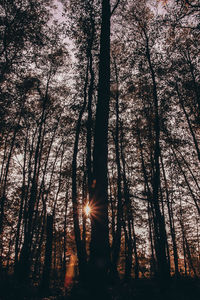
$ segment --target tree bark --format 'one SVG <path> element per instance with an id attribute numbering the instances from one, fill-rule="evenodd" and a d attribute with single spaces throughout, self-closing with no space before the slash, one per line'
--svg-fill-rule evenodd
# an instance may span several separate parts
<path id="1" fill-rule="evenodd" d="M 122 217 L 123 213 L 122 204 L 122 198 L 121 179 L 122 181 L 121 170 L 120 154 L 119 143 L 119 91 L 118 72 L 116 63 L 116 59 L 114 57 L 114 63 L 116 82 L 117 87 L 116 91 L 116 95 L 115 99 L 116 103 L 115 107 L 116 111 L 116 119 L 115 134 L 114 138 L 115 146 L 116 159 L 117 171 L 117 226 L 115 234 L 113 239 L 112 250 L 112 275 L 114 278 L 118 278 L 118 273 L 117 266 L 119 258 L 121 241 L 121 237 Z"/>
<path id="2" fill-rule="evenodd" d="M 93 210 L 94 212 L 91 216 L 91 232 L 90 255 L 90 264 L 93 278 L 96 278 L 95 281 L 99 281 L 103 284 L 107 277 L 110 264 L 109 230 L 108 227 L 108 181 L 107 177 L 108 173 L 107 167 L 108 153 L 108 125 L 109 111 L 110 89 L 110 0 L 102 0 L 102 21 L 101 26 L 100 47 L 99 70 L 98 99 L 97 104 L 95 128 L 94 141 L 93 164 Z"/>
<path id="3" fill-rule="evenodd" d="M 41 288 L 44 293 L 48 292 L 50 285 L 51 266 L 52 260 L 52 250 L 53 232 L 53 215 L 47 215 L 46 232 L 46 237 L 45 256 L 45 260 L 44 264 L 43 275 L 40 289 Z"/>
<path id="4" fill-rule="evenodd" d="M 78 200 L 77 197 L 77 160 L 78 150 L 79 138 L 80 134 L 82 117 L 86 107 L 87 101 L 87 95 L 86 90 L 87 92 L 88 78 L 88 72 L 89 64 L 88 62 L 86 72 L 84 88 L 84 99 L 82 107 L 79 113 L 78 122 L 77 120 L 74 146 L 72 164 L 72 196 L 73 216 L 74 230 L 76 246 L 77 248 L 77 253 L 79 269 L 80 277 L 84 278 L 86 264 L 86 260 L 85 253 L 83 247 L 81 236 L 79 220 Z"/>
<path id="5" fill-rule="evenodd" d="M 174 263 L 175 269 L 175 275 L 177 278 L 181 275 L 179 273 L 178 262 L 178 253 L 177 249 L 176 238 L 175 229 L 173 225 L 173 216 L 172 212 L 170 208 L 169 197 L 169 193 L 168 188 L 166 175 L 164 167 L 163 159 L 161 154 L 161 163 L 164 180 L 165 185 L 166 197 L 167 205 L 169 220 L 170 230 L 172 242 L 173 248 Z"/>
<path id="6" fill-rule="evenodd" d="M 146 56 L 149 66 L 153 87 L 154 112 L 154 131 L 155 135 L 154 146 L 153 169 L 152 187 L 153 191 L 153 202 L 152 202 L 155 212 L 155 217 L 154 221 L 155 223 L 155 227 L 157 230 L 156 237 L 157 241 L 156 246 L 156 252 L 158 268 L 158 274 L 160 278 L 165 279 L 170 276 L 170 272 L 166 255 L 166 232 L 165 228 L 164 217 L 161 212 L 160 207 L 159 200 L 160 202 L 160 197 L 159 192 L 161 184 L 160 179 L 160 161 L 159 163 L 160 155 L 160 125 L 159 112 L 159 108 L 156 79 L 154 69 L 152 64 L 150 51 L 149 46 L 149 40 L 147 34 L 145 30 L 143 30 L 146 40 Z"/>

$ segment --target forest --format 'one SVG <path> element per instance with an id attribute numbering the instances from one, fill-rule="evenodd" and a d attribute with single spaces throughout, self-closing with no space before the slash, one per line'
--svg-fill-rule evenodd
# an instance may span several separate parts
<path id="1" fill-rule="evenodd" d="M 0 300 L 53 300 L 57 299 L 132 300 L 152 299 L 157 300 L 198 300 L 200 292 L 200 88 L 200 0 L 0 0 Z"/>

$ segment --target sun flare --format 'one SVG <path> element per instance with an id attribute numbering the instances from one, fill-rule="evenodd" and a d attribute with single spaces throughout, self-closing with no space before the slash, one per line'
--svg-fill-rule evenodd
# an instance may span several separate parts
<path id="1" fill-rule="evenodd" d="M 89 203 L 87 203 L 85 207 L 84 208 L 84 209 L 86 216 L 89 216 L 91 212 L 91 206 L 90 208 Z"/>

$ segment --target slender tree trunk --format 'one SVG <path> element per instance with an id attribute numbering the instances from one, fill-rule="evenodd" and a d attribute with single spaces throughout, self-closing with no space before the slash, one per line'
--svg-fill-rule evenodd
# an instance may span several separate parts
<path id="1" fill-rule="evenodd" d="M 117 266 L 119 258 L 121 241 L 121 237 L 122 217 L 123 213 L 122 204 L 122 198 L 121 183 L 122 179 L 121 172 L 120 151 L 119 146 L 119 91 L 118 72 L 116 63 L 116 59 L 114 57 L 114 62 L 116 81 L 117 88 L 116 91 L 116 120 L 115 135 L 114 139 L 115 145 L 116 160 L 117 170 L 117 226 L 113 241 L 112 248 L 112 275 L 114 278 L 118 278 L 118 273 Z"/>
<path id="2" fill-rule="evenodd" d="M 187 62 L 188 62 L 191 74 L 193 85 L 196 98 L 196 100 L 198 108 L 198 116 L 200 116 L 200 94 L 197 80 L 196 79 L 194 71 L 194 67 L 191 60 L 189 49 L 187 49 L 187 55 L 188 57 Z"/>
<path id="3" fill-rule="evenodd" d="M 40 165 L 41 157 L 41 150 L 43 146 L 42 143 L 42 139 L 44 132 L 44 127 L 46 119 L 46 109 L 48 98 L 48 89 L 51 76 L 51 72 L 50 71 L 47 81 L 46 89 L 44 98 L 38 86 L 38 91 L 42 99 L 43 99 L 41 116 L 38 131 L 37 141 L 35 150 L 34 159 L 34 165 L 33 176 L 31 181 L 31 185 L 29 201 L 26 203 L 28 207 L 25 207 L 26 213 L 26 219 L 27 223 L 25 224 L 24 235 L 24 241 L 19 261 L 19 276 L 23 281 L 27 281 L 29 278 L 31 266 L 32 249 L 33 232 L 34 212 L 34 208 L 36 203 L 38 192 L 38 184 L 39 170 L 38 165 Z"/>
<path id="4" fill-rule="evenodd" d="M 37 243 L 36 245 L 35 243 L 34 256 L 35 260 L 34 261 L 34 265 L 33 275 L 32 277 L 34 281 L 37 277 L 37 281 L 39 279 L 40 282 L 42 275 L 41 268 L 42 270 L 41 265 L 42 265 L 41 254 L 44 238 L 45 231 L 46 215 L 46 209 L 47 208 L 43 207 L 43 210 L 41 214 L 41 227 L 40 236 L 38 232 Z"/>
<path id="5" fill-rule="evenodd" d="M 137 246 L 137 241 L 136 237 L 135 230 L 133 222 L 133 219 L 132 221 L 132 226 L 133 230 L 132 228 L 133 234 L 133 247 L 135 259 L 135 264 L 134 268 L 135 274 L 135 279 L 138 279 L 139 277 L 139 260 Z"/>
<path id="6" fill-rule="evenodd" d="M 156 266 L 156 262 L 154 252 L 153 235 L 152 230 L 152 226 L 151 222 L 152 220 L 151 213 L 151 209 L 149 201 L 148 203 L 148 220 L 149 230 L 149 234 L 151 250 L 151 256 L 150 267 L 150 271 L 151 277 L 155 277 L 157 272 Z"/>
<path id="7" fill-rule="evenodd" d="M 144 178 L 145 190 L 146 195 L 147 193 L 148 207 L 148 215 L 149 227 L 149 231 L 151 246 L 151 265 L 152 269 L 151 269 L 155 277 L 158 277 L 158 267 L 157 256 L 158 235 L 158 229 L 157 225 L 155 221 L 156 220 L 154 207 L 153 206 L 153 193 L 151 190 L 148 177 L 147 171 L 145 165 L 143 150 L 138 123 L 137 125 L 137 130 L 138 142 L 140 151 L 141 163 L 142 170 Z M 155 248 L 155 253 L 156 255 L 154 255 L 154 250 Z M 153 227 L 152 224 L 152 220 L 153 222 Z"/>
<path id="8" fill-rule="evenodd" d="M 187 238 L 185 236 L 185 243 L 187 255 L 190 268 L 193 272 L 194 277 L 197 278 L 197 275 L 195 267 L 193 263 L 193 262 L 190 249 Z"/>
<path id="9" fill-rule="evenodd" d="M 81 123 L 83 114 L 85 110 L 87 102 L 87 96 L 88 76 L 88 72 L 89 64 L 88 62 L 86 73 L 84 89 L 84 99 L 82 107 L 80 111 L 79 116 L 76 127 L 75 139 L 74 146 L 72 164 L 72 195 L 73 215 L 74 229 L 76 245 L 77 249 L 77 253 L 79 269 L 80 276 L 84 279 L 85 270 L 86 264 L 86 260 L 85 253 L 83 247 L 81 236 L 79 220 L 78 200 L 77 197 L 77 164 L 78 146 L 81 127 Z"/>
<path id="10" fill-rule="evenodd" d="M 84 209 L 85 206 L 87 201 L 87 187 L 86 189 L 87 183 L 86 184 L 87 179 L 87 175 L 85 171 L 83 175 L 82 186 L 82 243 L 83 251 L 85 252 L 85 256 L 87 259 L 86 242 L 86 215 Z M 85 170 L 84 157 L 83 159 L 83 170 Z"/>
<path id="11" fill-rule="evenodd" d="M 127 272 L 131 272 L 132 264 L 132 253 L 134 249 L 135 263 L 134 267 L 135 275 L 135 279 L 139 279 L 139 262 L 137 246 L 137 241 L 135 232 L 134 219 L 133 212 L 131 204 L 130 194 L 129 189 L 128 182 L 126 174 L 125 161 L 125 159 L 123 151 L 123 134 L 122 125 L 121 127 L 121 157 L 123 170 L 122 174 L 123 178 L 124 192 L 124 197 L 125 203 L 127 207 L 127 212 L 128 232 L 128 240 L 127 244 L 128 248 L 128 254 L 127 263 L 129 264 L 131 258 L 131 263 L 130 265 L 125 272 L 125 277 L 127 277 L 128 278 L 130 274 L 126 273 Z"/>
<path id="12" fill-rule="evenodd" d="M 21 198 L 19 211 L 19 215 L 18 219 L 16 236 L 15 247 L 15 255 L 14 268 L 14 272 L 16 276 L 17 274 L 18 256 L 19 254 L 19 246 L 20 232 L 21 224 L 22 220 L 24 203 L 25 197 L 25 191 L 26 187 L 25 185 L 26 177 L 25 166 L 26 168 L 27 150 L 27 146 L 28 136 L 26 136 L 26 138 L 24 148 L 24 152 L 23 169 L 23 175 L 21 191 Z"/>
<path id="13" fill-rule="evenodd" d="M 155 115 L 154 120 L 154 127 L 155 139 L 154 143 L 153 174 L 152 182 L 153 194 L 153 202 L 152 202 L 155 212 L 155 227 L 157 230 L 156 236 L 157 240 L 156 251 L 159 277 L 162 279 L 168 278 L 170 276 L 170 272 L 166 255 L 166 232 L 165 228 L 164 217 L 161 212 L 159 203 L 160 199 L 159 191 L 161 186 L 160 177 L 160 164 L 159 160 L 160 156 L 160 126 L 159 111 L 159 107 L 157 91 L 157 86 L 155 74 L 153 66 L 151 60 L 148 37 L 144 29 L 144 33 L 146 40 L 146 55 L 149 66 L 153 87 L 154 112 Z"/>
<path id="14" fill-rule="evenodd" d="M 87 126 L 87 134 L 86 141 L 87 153 L 86 158 L 87 178 L 88 191 L 89 197 L 89 201 L 91 200 L 92 186 L 92 135 L 92 104 L 94 88 L 94 81 L 95 77 L 93 67 L 93 56 L 92 51 L 94 38 L 95 30 L 95 26 L 93 18 L 91 16 L 91 26 L 92 24 L 90 41 L 88 54 L 89 56 L 89 65 L 90 81 L 88 91 L 88 105 L 87 109 L 88 113 Z"/>
<path id="15" fill-rule="evenodd" d="M 50 285 L 51 271 L 52 255 L 52 251 L 53 233 L 53 215 L 47 215 L 46 228 L 46 236 L 45 255 L 45 259 L 44 264 L 43 275 L 41 285 L 40 287 L 44 293 L 48 292 Z"/>
<path id="16" fill-rule="evenodd" d="M 179 88 L 177 82 L 176 85 L 176 91 L 178 96 L 179 102 L 182 108 L 186 118 L 190 132 L 192 136 L 194 144 L 197 154 L 198 159 L 200 162 L 200 151 L 196 136 L 191 124 L 191 122 L 189 118 L 188 114 L 184 106 L 183 100 L 179 91 Z"/>
<path id="17" fill-rule="evenodd" d="M 22 114 L 25 102 L 25 99 L 23 99 L 21 110 L 18 117 L 17 123 L 15 127 L 15 128 L 11 142 L 11 146 L 10 147 L 6 164 L 5 168 L 5 172 L 4 179 L 3 177 L 1 182 L 0 201 L 0 247 L 2 246 L 1 243 L 2 237 L 1 235 L 3 234 L 4 216 L 5 203 L 7 195 L 7 184 L 10 166 L 10 164 L 12 156 L 18 130 L 21 121 L 22 115 Z"/>
<path id="18" fill-rule="evenodd" d="M 168 187 L 166 175 L 163 162 L 162 155 L 161 156 L 161 163 L 164 180 L 165 185 L 166 197 L 168 213 L 169 218 L 170 230 L 172 242 L 173 250 L 174 261 L 175 271 L 175 276 L 178 277 L 179 277 L 178 261 L 178 253 L 177 249 L 176 238 L 175 229 L 173 225 L 173 217 L 172 212 L 170 208 L 170 203 Z"/>
<path id="19" fill-rule="evenodd" d="M 165 234 L 166 234 L 165 238 L 166 244 L 166 254 L 168 266 L 169 271 L 171 274 L 171 268 L 170 255 L 169 244 L 168 242 L 166 230 L 165 229 Z M 162 190 L 160 187 L 160 196 L 162 211 L 162 213 L 164 224 L 166 224 L 165 217 L 164 201 L 163 196 Z"/>
<path id="20" fill-rule="evenodd" d="M 194 203 L 197 209 L 199 216 L 200 214 L 200 209 L 196 196 L 195 196 L 191 187 L 191 185 L 188 180 L 184 170 L 183 169 L 175 152 L 172 147 L 172 151 L 174 155 L 180 170 L 184 178 L 186 184 L 192 197 L 194 201 Z"/>
<path id="21" fill-rule="evenodd" d="M 122 224 L 125 236 L 125 267 L 124 280 L 129 281 L 131 277 L 132 263 L 132 254 L 133 250 L 132 241 L 132 236 L 130 239 L 130 234 L 127 232 L 126 223 L 123 219 L 122 222 Z"/>
<path id="22" fill-rule="evenodd" d="M 67 223 L 68 225 L 67 218 L 68 202 L 69 202 L 68 198 L 70 197 L 68 195 L 69 191 L 68 193 L 69 186 L 69 182 L 67 182 L 66 187 L 65 201 L 65 205 L 64 222 L 64 234 L 63 251 L 63 273 L 65 276 L 66 268 L 66 259 L 67 243 Z"/>
<path id="23" fill-rule="evenodd" d="M 112 185 L 111 180 L 112 179 L 108 178 L 109 184 L 109 190 L 110 188 L 109 194 L 109 198 L 111 210 L 111 217 L 112 221 L 111 222 L 112 233 L 112 237 L 114 240 L 115 232 L 115 211 L 114 202 L 112 190 Z"/>
<path id="24" fill-rule="evenodd" d="M 183 155 L 180 150 L 174 147 L 174 150 L 176 153 L 177 151 L 180 156 L 182 160 L 187 168 L 193 179 L 196 185 L 196 186 L 200 192 L 200 186 L 197 179 L 194 174 L 192 169 L 191 169 L 189 164 Z"/>

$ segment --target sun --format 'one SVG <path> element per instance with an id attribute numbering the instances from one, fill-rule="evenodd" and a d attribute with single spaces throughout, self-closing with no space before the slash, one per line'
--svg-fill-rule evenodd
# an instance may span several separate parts
<path id="1" fill-rule="evenodd" d="M 89 203 L 87 203 L 84 208 L 85 213 L 87 217 L 90 215 L 91 211 L 91 206 L 90 208 Z"/>

